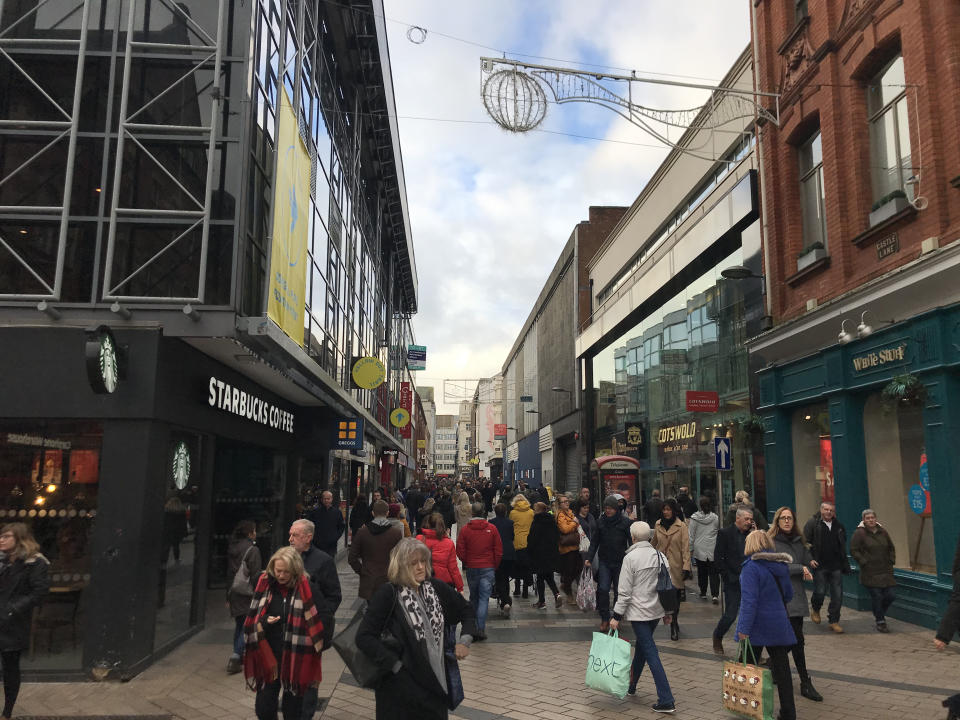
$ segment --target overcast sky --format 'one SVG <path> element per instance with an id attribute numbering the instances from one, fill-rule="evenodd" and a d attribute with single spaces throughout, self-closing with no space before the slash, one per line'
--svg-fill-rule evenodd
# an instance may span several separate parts
<path id="1" fill-rule="evenodd" d="M 496 126 L 485 112 L 481 96 L 481 56 L 510 57 L 546 65 L 580 68 L 586 63 L 608 66 L 613 74 L 634 68 L 638 74 L 672 73 L 689 82 L 719 81 L 749 42 L 749 0 L 634 0 L 622 2 L 558 0 L 488 0 L 482 4 L 434 0 L 384 0 L 407 191 L 419 279 L 419 311 L 413 322 L 418 344 L 427 346 L 427 370 L 417 373 L 417 385 L 434 385 L 440 412 L 455 412 L 455 405 L 444 405 L 443 380 L 484 378 L 499 372 L 557 257 L 577 222 L 587 219 L 589 205 L 630 205 L 668 152 L 662 145 L 609 110 L 582 103 L 550 105 L 540 131 L 514 135 Z M 635 85 L 634 102 L 678 109 L 702 103 L 704 95 L 695 91 Z M 407 39 L 410 25 L 426 29 L 426 37 L 419 45 Z"/>

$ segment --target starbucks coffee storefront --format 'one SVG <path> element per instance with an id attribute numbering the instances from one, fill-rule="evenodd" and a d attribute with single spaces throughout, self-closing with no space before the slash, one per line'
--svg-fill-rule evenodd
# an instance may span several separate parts
<path id="1" fill-rule="evenodd" d="M 226 556 L 230 535 L 239 520 L 255 521 L 260 549 L 266 555 L 287 542 L 286 530 L 296 511 L 298 481 L 303 468 L 329 468 L 329 454 L 322 437 L 330 423 L 322 407 L 308 407 L 265 388 L 275 371 L 266 364 L 250 362 L 250 375 L 241 373 L 187 343 L 150 330 L 117 330 L 104 334 L 116 344 L 116 355 L 89 352 L 88 341 L 99 344 L 99 335 L 78 329 L 7 328 L 0 366 L 5 381 L 0 419 L 0 522 L 23 521 L 30 526 L 50 563 L 51 590 L 33 617 L 29 650 L 23 656 L 24 671 L 33 678 L 130 677 L 209 622 L 222 621 L 226 616 L 205 617 L 208 603 L 219 612 L 226 581 Z M 237 355 L 244 348 L 230 340 Z"/>
<path id="2" fill-rule="evenodd" d="M 925 312 L 843 345 L 835 344 L 809 356 L 760 370 L 758 411 L 763 417 L 766 460 L 771 479 L 767 489 L 769 508 L 785 505 L 795 507 L 799 523 L 805 523 L 825 500 L 836 503 L 838 516 L 852 536 L 864 508 L 873 508 L 896 546 L 897 599 L 889 615 L 934 628 L 953 588 L 951 573 L 960 525 L 955 510 L 960 504 L 956 448 L 960 430 L 960 304 Z M 855 574 L 844 578 L 845 603 L 867 609 L 870 600 Z"/>

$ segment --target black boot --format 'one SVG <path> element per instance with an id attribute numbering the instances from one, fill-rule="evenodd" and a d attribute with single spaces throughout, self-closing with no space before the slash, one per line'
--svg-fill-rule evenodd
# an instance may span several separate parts
<path id="1" fill-rule="evenodd" d="M 816 691 L 809 676 L 805 678 L 801 678 L 801 683 L 800 692 L 802 696 L 813 701 L 819 702 L 823 701 L 823 697 Z"/>
<path id="2" fill-rule="evenodd" d="M 514 584 L 513 596 L 516 597 L 520 596 L 520 581 L 516 580 Z"/>
<path id="3" fill-rule="evenodd" d="M 676 619 L 674 619 L 671 624 L 671 628 L 670 632 L 671 636 L 671 640 L 675 641 L 679 641 L 679 628 L 678 623 Z"/>

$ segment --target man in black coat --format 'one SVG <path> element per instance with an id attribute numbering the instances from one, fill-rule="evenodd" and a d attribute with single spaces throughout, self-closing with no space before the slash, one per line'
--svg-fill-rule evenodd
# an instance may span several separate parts
<path id="1" fill-rule="evenodd" d="M 617 585 L 624 556 L 631 543 L 630 530 L 631 520 L 621 512 L 618 499 L 612 494 L 604 499 L 604 511 L 597 524 L 597 532 L 592 540 L 584 565 L 590 568 L 595 556 L 599 559 L 596 566 L 597 586 L 597 610 L 601 619 L 600 632 L 606 632 L 609 627 L 610 611 L 609 591 L 613 586 L 615 603 L 617 596 Z"/>
<path id="2" fill-rule="evenodd" d="M 689 493 L 689 488 L 685 486 L 679 488 L 678 496 L 676 498 L 682 512 L 682 516 L 680 519 L 686 521 L 698 510 L 697 505 L 693 500 Z"/>
<path id="3" fill-rule="evenodd" d="M 839 624 L 842 601 L 842 576 L 852 572 L 847 556 L 845 527 L 836 517 L 834 503 L 822 502 L 819 511 L 804 526 L 804 538 L 810 546 L 814 579 L 814 588 L 811 598 L 811 620 L 818 625 L 821 621 L 820 610 L 822 606 L 829 586 L 830 600 L 828 607 L 828 621 L 830 629 L 836 633 L 842 633 L 843 629 Z"/>
<path id="4" fill-rule="evenodd" d="M 335 626 L 335 613 L 342 601 L 342 593 L 335 563 L 332 557 L 315 546 L 312 541 L 315 529 L 311 520 L 299 519 L 292 524 L 289 533 L 289 542 L 301 555 L 316 609 L 323 626 L 323 650 L 330 648 Z M 318 702 L 317 687 L 312 687 L 304 693 L 302 720 L 311 720 L 316 711 Z"/>
<path id="5" fill-rule="evenodd" d="M 650 498 L 646 503 L 643 509 L 643 515 L 642 519 L 649 524 L 652 529 L 655 526 L 656 522 L 661 519 L 661 513 L 664 503 L 659 489 L 653 489 Z"/>
<path id="6" fill-rule="evenodd" d="M 405 504 L 408 510 L 409 522 L 415 535 L 419 532 L 419 527 L 417 524 L 417 514 L 424 504 L 426 500 L 426 496 L 420 491 L 419 486 L 415 484 L 408 491 L 405 498 Z"/>
<path id="7" fill-rule="evenodd" d="M 734 524 L 725 527 L 718 532 L 714 552 L 714 563 L 721 576 L 724 595 L 724 611 L 713 633 L 713 649 L 716 655 L 723 655 L 722 638 L 736 620 L 739 611 L 741 598 L 740 577 L 741 567 L 743 563 L 746 537 L 755 527 L 752 511 L 746 507 L 740 507 L 736 512 Z"/>
<path id="8" fill-rule="evenodd" d="M 344 533 L 346 525 L 343 515 L 339 508 L 335 507 L 333 501 L 333 495 L 331 491 L 327 490 L 322 492 L 320 505 L 306 513 L 306 519 L 312 522 L 315 528 L 312 542 L 314 546 L 333 558 L 336 557 L 339 539 Z"/>
<path id="9" fill-rule="evenodd" d="M 948 606 L 937 631 L 934 642 L 936 649 L 943 650 L 960 629 L 960 537 L 958 542 L 953 563 L 952 575 L 953 581 L 953 590 L 949 599 Z"/>
<path id="10" fill-rule="evenodd" d="M 582 504 L 587 504 L 589 507 L 589 514 L 593 516 L 595 520 L 598 519 L 600 515 L 600 509 L 596 502 L 595 503 L 591 497 L 591 490 L 587 487 L 582 487 L 579 494 L 579 502 Z"/>

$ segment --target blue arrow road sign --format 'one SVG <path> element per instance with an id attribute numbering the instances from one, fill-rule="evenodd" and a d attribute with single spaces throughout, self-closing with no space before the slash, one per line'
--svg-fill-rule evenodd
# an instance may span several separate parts
<path id="1" fill-rule="evenodd" d="M 719 470 L 731 470 L 731 439 L 722 437 L 714 437 L 715 453 L 715 467 Z"/>

